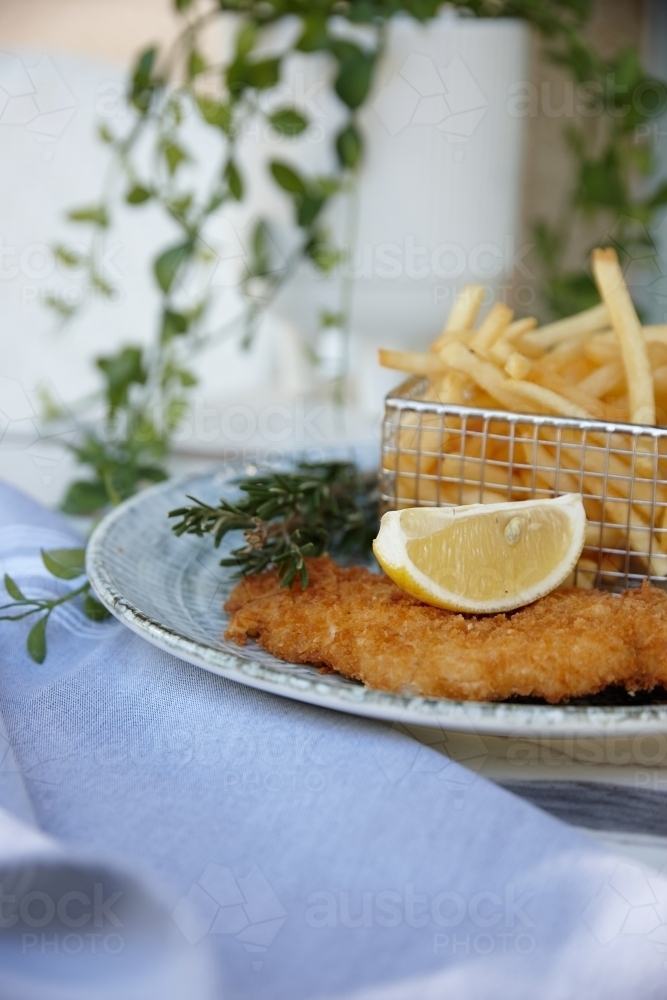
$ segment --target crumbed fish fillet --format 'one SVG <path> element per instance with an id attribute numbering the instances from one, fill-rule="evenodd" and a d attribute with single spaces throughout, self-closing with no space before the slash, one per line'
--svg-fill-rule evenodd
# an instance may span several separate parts
<path id="1" fill-rule="evenodd" d="M 343 568 L 327 557 L 308 560 L 310 582 L 306 590 L 281 588 L 274 571 L 246 578 L 237 585 L 224 607 L 232 614 L 226 637 L 243 646 L 250 638 L 276 656 L 287 661 L 312 664 L 358 680 L 371 687 L 387 691 L 466 700 L 499 700 L 515 695 L 541 697 L 552 703 L 598 692 L 610 685 L 624 685 L 629 692 L 667 685 L 667 594 L 646 584 L 619 597 L 603 591 L 573 589 L 555 592 L 522 609 L 493 616 L 464 615 L 435 608 L 406 595 L 388 578 L 358 566 Z"/>

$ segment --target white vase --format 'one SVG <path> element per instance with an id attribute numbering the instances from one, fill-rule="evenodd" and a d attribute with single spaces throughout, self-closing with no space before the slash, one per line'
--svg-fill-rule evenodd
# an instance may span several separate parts
<path id="1" fill-rule="evenodd" d="M 381 344 L 421 347 L 439 332 L 457 290 L 470 281 L 488 286 L 488 300 L 502 297 L 525 263 L 517 243 L 524 119 L 512 114 L 511 85 L 526 78 L 528 30 L 521 20 L 478 19 L 446 13 L 423 25 L 401 15 L 391 22 L 373 93 L 360 116 L 366 151 L 356 201 L 351 207 L 355 231 L 352 260 L 351 365 L 358 377 L 357 397 L 374 410 L 394 376 L 383 377 L 377 370 L 375 351 Z M 306 174 L 332 168 L 332 136 L 344 118 L 339 102 L 322 83 L 332 71 L 327 57 L 298 57 L 286 67 L 285 94 L 303 107 L 315 125 L 298 140 L 260 141 L 260 160 L 275 157 L 289 161 Z M 340 300 L 341 272 L 326 279 L 304 266 L 275 301 L 274 313 L 296 325 L 304 339 L 312 344 L 318 334 L 321 309 L 336 311 Z M 258 172 L 257 144 L 246 149 L 246 162 L 253 158 L 254 196 L 271 217 L 282 219 L 284 240 L 290 212 L 287 200 Z M 329 216 L 338 239 L 346 244 L 345 205 L 339 204 Z"/>

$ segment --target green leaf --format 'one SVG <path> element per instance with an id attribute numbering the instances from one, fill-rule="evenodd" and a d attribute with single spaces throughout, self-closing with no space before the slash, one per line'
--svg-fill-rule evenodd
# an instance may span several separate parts
<path id="1" fill-rule="evenodd" d="M 44 296 L 44 303 L 47 307 L 55 312 L 60 318 L 64 322 L 71 318 L 77 311 L 76 305 L 66 303 L 56 295 L 49 293 Z"/>
<path id="2" fill-rule="evenodd" d="M 153 70 L 157 55 L 157 48 L 153 46 L 140 53 L 133 72 L 130 93 L 130 101 L 137 110 L 143 115 L 147 113 L 150 107 L 153 95 L 157 88 L 158 80 L 153 78 Z"/>
<path id="3" fill-rule="evenodd" d="M 161 332 L 161 338 L 162 342 L 166 342 L 177 336 L 185 334 L 188 330 L 190 321 L 188 315 L 167 309 L 163 312 Z"/>
<path id="4" fill-rule="evenodd" d="M 354 0 L 350 9 L 348 17 L 352 23 L 369 23 L 378 15 L 374 4 L 365 0 Z"/>
<path id="5" fill-rule="evenodd" d="M 73 482 L 69 487 L 60 509 L 65 513 L 73 515 L 89 515 L 95 513 L 109 503 L 109 498 L 107 490 L 103 482 L 99 481 L 88 481 L 83 480 Z"/>
<path id="6" fill-rule="evenodd" d="M 341 262 L 341 252 L 331 242 L 327 241 L 327 235 L 325 231 L 316 231 L 306 245 L 304 249 L 305 254 L 322 273 L 329 273 Z"/>
<path id="7" fill-rule="evenodd" d="M 303 227 L 309 227 L 315 220 L 325 202 L 325 196 L 307 193 L 299 202 L 297 212 L 297 220 L 299 225 Z"/>
<path id="8" fill-rule="evenodd" d="M 269 120 L 273 128 L 282 135 L 293 136 L 300 134 L 308 127 L 308 120 L 294 108 L 284 108 L 270 115 Z"/>
<path id="9" fill-rule="evenodd" d="M 72 268 L 78 266 L 81 262 L 81 255 L 63 246 L 56 246 L 54 249 L 54 254 L 57 260 L 65 266 Z"/>
<path id="10" fill-rule="evenodd" d="M 73 549 L 56 549 L 47 551 L 41 550 L 41 555 L 44 565 L 51 574 L 58 578 L 68 580 L 74 579 L 82 575 L 85 571 L 85 549 L 81 548 Z"/>
<path id="11" fill-rule="evenodd" d="M 98 271 L 91 270 L 89 274 L 89 280 L 92 288 L 98 291 L 106 297 L 111 298 L 114 293 L 114 289 Z"/>
<path id="12" fill-rule="evenodd" d="M 112 415 L 117 408 L 125 404 L 128 398 L 129 387 L 133 384 L 142 384 L 146 383 L 147 373 L 143 366 L 142 349 L 137 347 L 125 347 L 115 355 L 96 359 L 96 365 L 105 375 L 107 382 L 107 395 Z"/>
<path id="13" fill-rule="evenodd" d="M 274 58 L 250 64 L 249 75 L 249 82 L 250 86 L 256 89 L 267 89 L 273 87 L 278 83 L 280 74 L 280 59 Z"/>
<path id="14" fill-rule="evenodd" d="M 280 72 L 280 61 L 277 57 L 253 63 L 248 62 L 244 59 L 238 59 L 227 68 L 227 83 L 231 91 L 236 94 L 248 87 L 260 90 L 273 87 L 278 83 Z"/>
<path id="15" fill-rule="evenodd" d="M 97 133 L 99 138 L 103 143 L 108 144 L 112 144 L 116 139 L 106 123 L 98 125 Z"/>
<path id="16" fill-rule="evenodd" d="M 323 328 L 334 327 L 343 327 L 345 323 L 345 317 L 343 313 L 339 312 L 332 312 L 324 309 L 320 314 L 320 324 Z"/>
<path id="17" fill-rule="evenodd" d="M 241 27 L 236 37 L 235 50 L 237 58 L 242 58 L 249 54 L 255 44 L 257 36 L 257 25 L 252 21 L 248 19 Z"/>
<path id="18" fill-rule="evenodd" d="M 279 161 L 272 161 L 270 164 L 270 170 L 275 180 L 279 186 L 289 193 L 298 195 L 305 196 L 306 192 L 306 187 L 302 179 L 291 167 L 284 163 Z"/>
<path id="19" fill-rule="evenodd" d="M 578 201 L 584 209 L 594 210 L 599 206 L 618 209 L 624 209 L 628 201 L 622 175 L 620 171 L 615 149 L 610 149 L 607 155 L 597 161 L 585 161 L 581 166 L 579 184 Z"/>
<path id="20" fill-rule="evenodd" d="M 90 223 L 101 228 L 108 228 L 109 224 L 109 219 L 107 211 L 105 207 L 101 205 L 72 210 L 67 213 L 67 217 L 69 221 L 81 223 Z"/>
<path id="21" fill-rule="evenodd" d="M 547 281 L 546 296 L 556 319 L 563 318 L 585 310 L 599 303 L 600 297 L 592 277 L 586 273 L 574 272 L 576 273 L 556 278 L 552 278 Z"/>
<path id="22" fill-rule="evenodd" d="M 138 479 L 154 483 L 162 482 L 168 478 L 165 470 L 158 466 L 148 465 L 142 465 L 137 468 Z"/>
<path id="23" fill-rule="evenodd" d="M 263 221 L 259 220 L 254 227 L 252 238 L 252 259 L 251 270 L 254 275 L 264 275 L 268 273 L 270 266 L 270 256 L 268 235 L 266 225 Z"/>
<path id="24" fill-rule="evenodd" d="M 172 177 L 175 174 L 181 164 L 189 159 L 188 155 L 178 143 L 170 142 L 164 146 L 162 151 L 166 161 L 169 173 Z"/>
<path id="25" fill-rule="evenodd" d="M 91 621 L 102 621 L 109 617 L 110 613 L 103 604 L 94 598 L 91 594 L 87 594 L 84 601 L 83 608 L 84 613 Z"/>
<path id="26" fill-rule="evenodd" d="M 28 634 L 26 645 L 28 653 L 33 660 L 39 664 L 43 663 L 46 656 L 46 624 L 48 615 L 45 615 L 37 621 Z"/>
<path id="27" fill-rule="evenodd" d="M 360 164 L 362 153 L 362 139 L 360 134 L 355 125 L 351 124 L 340 131 L 336 138 L 336 149 L 341 166 L 354 170 Z"/>
<path id="28" fill-rule="evenodd" d="M 140 185 L 136 185 L 130 189 L 126 195 L 126 199 L 127 203 L 134 205 L 142 204 L 150 199 L 152 197 L 150 190 Z"/>
<path id="29" fill-rule="evenodd" d="M 206 70 L 207 66 L 205 59 L 197 50 L 193 49 L 190 53 L 188 59 L 188 67 L 187 71 L 189 79 L 192 79 Z"/>
<path id="30" fill-rule="evenodd" d="M 349 108 L 354 110 L 362 104 L 369 90 L 372 77 L 373 60 L 369 56 L 361 55 L 360 56 L 345 60 L 342 64 L 335 82 L 335 90 L 339 97 Z"/>
<path id="31" fill-rule="evenodd" d="M 178 272 L 192 251 L 192 243 L 188 242 L 173 247 L 162 253 L 156 260 L 154 264 L 154 270 L 155 276 L 160 287 L 164 293 L 168 293 L 172 286 Z"/>
<path id="32" fill-rule="evenodd" d="M 303 52 L 312 52 L 328 48 L 329 44 L 329 38 L 327 32 L 326 20 L 322 15 L 315 13 L 303 18 L 304 30 L 296 45 L 296 49 Z"/>
<path id="33" fill-rule="evenodd" d="M 18 586 L 12 578 L 8 574 L 4 574 L 4 584 L 9 596 L 16 601 L 22 601 L 26 599 Z"/>
<path id="34" fill-rule="evenodd" d="M 224 178 L 227 183 L 232 196 L 238 201 L 242 200 L 244 191 L 244 187 L 242 178 L 233 160 L 229 159 L 226 165 L 224 173 Z"/>
<path id="35" fill-rule="evenodd" d="M 230 107 L 205 97 L 198 97 L 196 102 L 200 113 L 206 122 L 210 125 L 219 128 L 226 133 L 230 132 L 233 121 L 233 114 Z"/>
<path id="36" fill-rule="evenodd" d="M 657 208 L 667 203 L 667 181 L 661 184 L 649 199 L 648 204 L 649 208 Z"/>
<path id="37" fill-rule="evenodd" d="M 180 12 L 184 11 L 191 6 L 193 0 L 175 0 L 175 9 Z"/>
<path id="38" fill-rule="evenodd" d="M 180 197 L 169 201 L 167 207 L 170 213 L 180 218 L 184 217 L 191 206 L 193 201 L 193 196 L 190 192 Z"/>

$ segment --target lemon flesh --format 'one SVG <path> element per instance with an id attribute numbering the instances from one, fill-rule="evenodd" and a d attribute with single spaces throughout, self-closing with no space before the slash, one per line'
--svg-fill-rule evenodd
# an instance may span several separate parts
<path id="1" fill-rule="evenodd" d="M 555 499 L 483 505 L 478 504 L 455 508 L 416 508 L 385 514 L 374 547 L 376 558 L 387 574 L 403 589 L 424 601 L 443 608 L 474 613 L 497 613 L 528 604 L 559 586 L 568 576 L 578 561 L 585 539 L 586 516 L 580 494 L 569 494 Z"/>

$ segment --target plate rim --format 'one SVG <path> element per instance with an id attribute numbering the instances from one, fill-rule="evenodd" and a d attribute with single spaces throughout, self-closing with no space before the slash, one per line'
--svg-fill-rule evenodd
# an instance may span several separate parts
<path id="1" fill-rule="evenodd" d="M 194 481 L 218 475 L 224 470 L 228 481 L 244 472 L 242 463 L 235 465 L 214 465 L 200 471 L 169 478 L 142 491 L 115 507 L 96 526 L 86 547 L 86 573 L 96 596 L 112 615 L 132 631 L 164 651 L 219 676 L 256 689 L 317 707 L 386 722 L 491 736 L 614 739 L 667 733 L 667 705 L 622 706 L 622 716 L 616 706 L 536 705 L 502 702 L 480 702 L 405 696 L 361 686 L 347 689 L 348 697 L 328 685 L 324 674 L 321 681 L 298 678 L 269 665 L 207 645 L 153 619 L 118 590 L 105 565 L 105 546 L 111 529 L 133 509 L 150 503 L 154 497 Z"/>

